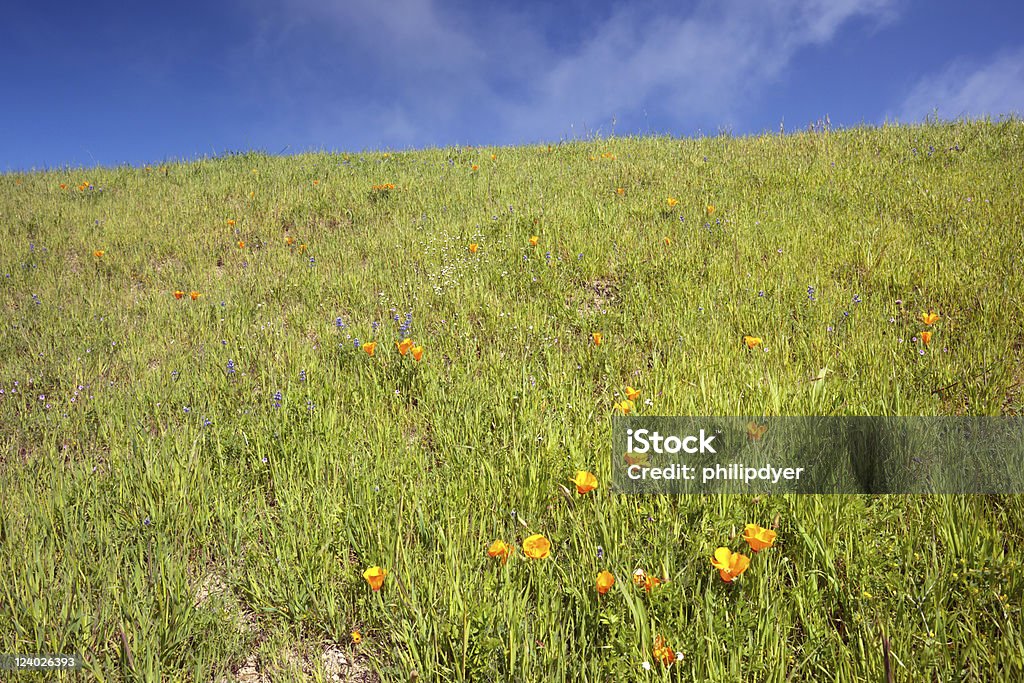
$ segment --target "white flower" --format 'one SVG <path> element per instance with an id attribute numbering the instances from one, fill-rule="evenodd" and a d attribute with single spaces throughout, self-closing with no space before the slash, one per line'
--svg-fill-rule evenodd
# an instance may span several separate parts
<path id="1" fill-rule="evenodd" d="M 644 670 L 649 671 L 651 670 L 651 665 L 648 661 L 644 661 L 641 666 Z"/>

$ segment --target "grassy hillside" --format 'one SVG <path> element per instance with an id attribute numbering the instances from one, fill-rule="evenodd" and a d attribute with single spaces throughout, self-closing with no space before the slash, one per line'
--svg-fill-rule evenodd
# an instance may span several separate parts
<path id="1" fill-rule="evenodd" d="M 1013 120 L 744 138 L 610 139 L 537 147 L 281 157 L 253 154 L 140 168 L 78 169 L 0 177 L 0 652 L 85 654 L 84 678 L 104 680 L 295 680 L 301 676 L 385 681 L 883 680 L 883 638 L 889 639 L 895 680 L 1015 680 L 1024 676 L 1022 544 L 1024 505 L 1019 497 L 804 496 L 630 497 L 610 490 L 610 419 L 632 386 L 642 415 L 1014 415 L 1022 411 L 1024 324 L 1024 124 Z M 746 573 L 726 584 L 709 560 L 720 545 L 751 557 Z M 748 522 L 777 530 L 775 546 L 753 554 L 741 535 Z M 551 540 L 548 558 L 525 557 L 522 542 L 535 533 Z M 581 469 L 596 474 L 598 489 L 581 495 L 569 480 Z M 362 573 L 374 565 L 387 571 L 381 590 L 372 591 Z M 659 637 L 682 658 L 666 666 L 653 653 Z M 486 551 L 499 538 L 515 549 L 506 564 Z M 649 590 L 630 579 L 638 568 L 663 582 Z M 602 569 L 617 579 L 605 596 L 594 587 Z M 395 347 L 408 336 L 422 353 L 419 362 Z M 920 313 L 932 310 L 941 318 L 926 328 Z M 745 334 L 764 342 L 748 350 Z"/>

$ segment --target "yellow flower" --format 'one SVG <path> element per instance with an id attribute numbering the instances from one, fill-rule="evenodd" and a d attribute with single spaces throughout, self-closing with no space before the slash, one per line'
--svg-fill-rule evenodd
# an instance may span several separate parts
<path id="1" fill-rule="evenodd" d="M 488 549 L 487 553 L 489 557 L 501 559 L 502 563 L 506 563 L 512 551 L 511 547 L 501 540 L 495 540 Z"/>
<path id="2" fill-rule="evenodd" d="M 749 440 L 757 441 L 761 439 L 761 438 L 768 429 L 768 425 L 761 425 L 752 421 L 747 424 L 747 436 Z"/>
<path id="3" fill-rule="evenodd" d="M 100 258 L 104 256 L 105 252 L 104 250 L 100 250 L 96 249 L 98 250 L 94 250 L 93 254 L 95 258 Z"/>
<path id="4" fill-rule="evenodd" d="M 382 586 L 387 574 L 386 570 L 378 566 L 374 566 L 366 570 L 363 574 L 363 576 L 374 592 L 379 591 Z"/>
<path id="5" fill-rule="evenodd" d="M 598 332 L 592 332 L 592 338 L 595 346 L 600 346 L 602 342 L 603 338 L 602 333 Z"/>
<path id="6" fill-rule="evenodd" d="M 605 595 L 614 586 L 615 580 L 614 575 L 606 570 L 602 570 L 597 576 L 596 583 L 596 590 L 601 595 Z"/>
<path id="7" fill-rule="evenodd" d="M 624 196 L 626 190 L 622 187 L 617 187 L 616 189 L 616 193 L 620 196 Z"/>
<path id="8" fill-rule="evenodd" d="M 180 290 L 176 290 L 174 293 L 174 297 L 179 300 L 183 298 L 185 292 L 184 292 Z"/>
<path id="9" fill-rule="evenodd" d="M 921 316 L 922 322 L 927 325 L 932 325 L 940 319 L 939 315 L 931 311 L 927 313 L 922 313 Z"/>
<path id="10" fill-rule="evenodd" d="M 706 212 L 709 216 L 714 213 L 715 209 L 714 205 L 709 204 L 706 208 Z"/>
<path id="11" fill-rule="evenodd" d="M 307 251 L 307 244 L 303 243 L 299 245 L 299 253 L 303 253 Z"/>
<path id="12" fill-rule="evenodd" d="M 629 401 L 634 402 L 640 398 L 641 392 L 637 390 L 630 386 L 627 386 L 625 391 L 626 397 Z"/>
<path id="13" fill-rule="evenodd" d="M 425 349 L 421 346 L 415 346 L 411 349 L 411 353 L 415 361 L 420 361 L 422 357 Z"/>
<path id="14" fill-rule="evenodd" d="M 402 342 L 396 342 L 396 346 L 400 354 L 404 356 L 409 352 L 413 345 L 413 341 L 409 338 L 405 338 Z"/>
<path id="15" fill-rule="evenodd" d="M 477 253 L 478 249 L 478 244 L 476 243 L 471 243 L 468 248 L 469 252 L 474 254 Z"/>
<path id="16" fill-rule="evenodd" d="M 652 653 L 654 660 L 667 667 L 676 661 L 676 654 L 674 650 L 666 644 L 665 640 L 662 636 L 658 635 L 655 639 Z"/>
<path id="17" fill-rule="evenodd" d="M 492 154 L 491 157 L 491 159 L 492 161 L 496 160 L 497 156 L 496 154 Z"/>
<path id="18" fill-rule="evenodd" d="M 635 405 L 633 401 L 627 399 L 619 403 L 616 403 L 615 406 L 623 415 L 628 415 L 634 409 Z"/>
<path id="19" fill-rule="evenodd" d="M 237 243 L 238 248 L 243 249 L 245 248 L 245 242 L 241 240 L 240 239 Z"/>
<path id="20" fill-rule="evenodd" d="M 357 645 L 361 643 L 362 637 L 361 633 L 357 630 L 355 630 L 350 633 L 352 644 Z"/>
<path id="21" fill-rule="evenodd" d="M 526 538 L 523 542 L 523 552 L 529 557 L 533 559 L 543 559 L 548 557 L 550 553 L 550 542 L 543 535 L 535 534 Z"/>
<path id="22" fill-rule="evenodd" d="M 237 222 L 233 219 L 227 219 L 226 223 L 227 223 L 228 226 L 234 226 L 236 223 Z"/>
<path id="23" fill-rule="evenodd" d="M 290 236 L 285 236 L 285 241 L 286 245 L 290 246 L 294 244 L 294 237 Z"/>
<path id="24" fill-rule="evenodd" d="M 761 345 L 764 341 L 760 338 L 746 335 L 743 338 L 743 342 L 747 345 L 748 349 L 753 349 L 757 346 Z"/>
<path id="25" fill-rule="evenodd" d="M 720 576 L 724 582 L 730 583 L 747 569 L 750 561 L 748 557 L 739 553 L 733 553 L 726 546 L 717 548 L 711 561 L 713 567 L 719 570 Z"/>
<path id="26" fill-rule="evenodd" d="M 931 331 L 923 331 L 919 333 L 921 338 L 925 345 L 929 345 L 931 341 L 932 333 Z"/>
<path id="27" fill-rule="evenodd" d="M 373 356 L 374 354 L 377 343 L 376 341 L 372 341 L 374 342 L 369 342 L 362 344 L 362 350 L 370 356 Z"/>
<path id="28" fill-rule="evenodd" d="M 532 247 L 536 247 L 539 242 L 539 236 L 535 235 L 529 238 L 529 242 Z"/>
<path id="29" fill-rule="evenodd" d="M 579 495 L 583 495 L 597 488 L 598 486 L 598 481 L 595 475 L 586 471 L 578 471 L 574 479 L 571 480 L 576 486 Z"/>
<path id="30" fill-rule="evenodd" d="M 775 531 L 770 529 L 765 529 L 755 524 L 746 524 L 743 536 L 754 553 L 772 547 L 777 535 Z"/>
<path id="31" fill-rule="evenodd" d="M 670 197 L 667 199 L 667 203 L 670 208 L 675 206 L 678 204 L 678 200 L 674 197 Z"/>
<path id="32" fill-rule="evenodd" d="M 189 294 L 190 298 L 194 301 L 198 299 L 201 295 L 199 291 L 192 290 Z"/>

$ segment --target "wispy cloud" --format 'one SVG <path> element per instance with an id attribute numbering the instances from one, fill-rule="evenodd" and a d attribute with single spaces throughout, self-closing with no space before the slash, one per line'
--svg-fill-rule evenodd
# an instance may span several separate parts
<path id="1" fill-rule="evenodd" d="M 899 0 L 774 0 L 770 2 L 700 0 L 686 10 L 652 1 L 629 4 L 578 27 L 562 19 L 561 31 L 551 32 L 551 16 L 540 21 L 521 10 L 468 11 L 470 6 L 446 6 L 432 0 L 399 0 L 385 4 L 364 0 L 333 4 L 306 0 L 290 0 L 261 12 L 264 23 L 254 48 L 280 55 L 259 84 L 279 88 L 285 101 L 313 102 L 317 113 L 290 112 L 312 132 L 364 122 L 367 116 L 353 112 L 385 111 L 392 133 L 385 126 L 370 134 L 369 145 L 401 145 L 407 139 L 454 138 L 468 129 L 487 132 L 491 142 L 518 142 L 559 137 L 574 126 L 577 131 L 605 126 L 615 117 L 634 127 L 647 112 L 685 125 L 690 118 L 703 116 L 725 122 L 749 110 L 765 87 L 785 77 L 786 70 L 806 47 L 825 45 L 850 21 L 861 17 L 878 22 L 891 18 Z"/>
<path id="2" fill-rule="evenodd" d="M 939 72 L 922 78 L 911 90 L 897 110 L 897 119 L 906 122 L 920 121 L 937 112 L 941 119 L 953 119 L 963 117 L 997 116 L 1001 114 L 1024 113 L 1024 47 L 999 53 L 987 63 L 981 64 L 965 60 L 957 60 Z"/>

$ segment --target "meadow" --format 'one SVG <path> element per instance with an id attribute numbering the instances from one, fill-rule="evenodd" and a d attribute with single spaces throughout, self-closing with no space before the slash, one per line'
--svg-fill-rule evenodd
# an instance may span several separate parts
<path id="1" fill-rule="evenodd" d="M 1023 502 L 1020 496 L 630 496 L 611 488 L 611 417 L 626 410 L 639 415 L 1019 415 L 1024 404 L 1024 124 L 1013 119 L 739 137 L 612 137 L 539 146 L 283 156 L 252 152 L 141 167 L 70 169 L 0 175 L 0 653 L 79 653 L 86 663 L 76 674 L 19 673 L 6 680 L 357 681 L 886 681 L 951 681 L 1024 680 Z M 720 546 L 750 559 L 734 578 L 711 564 Z M 756 552 L 743 534 L 748 523 L 776 532 L 773 544 Z"/>

